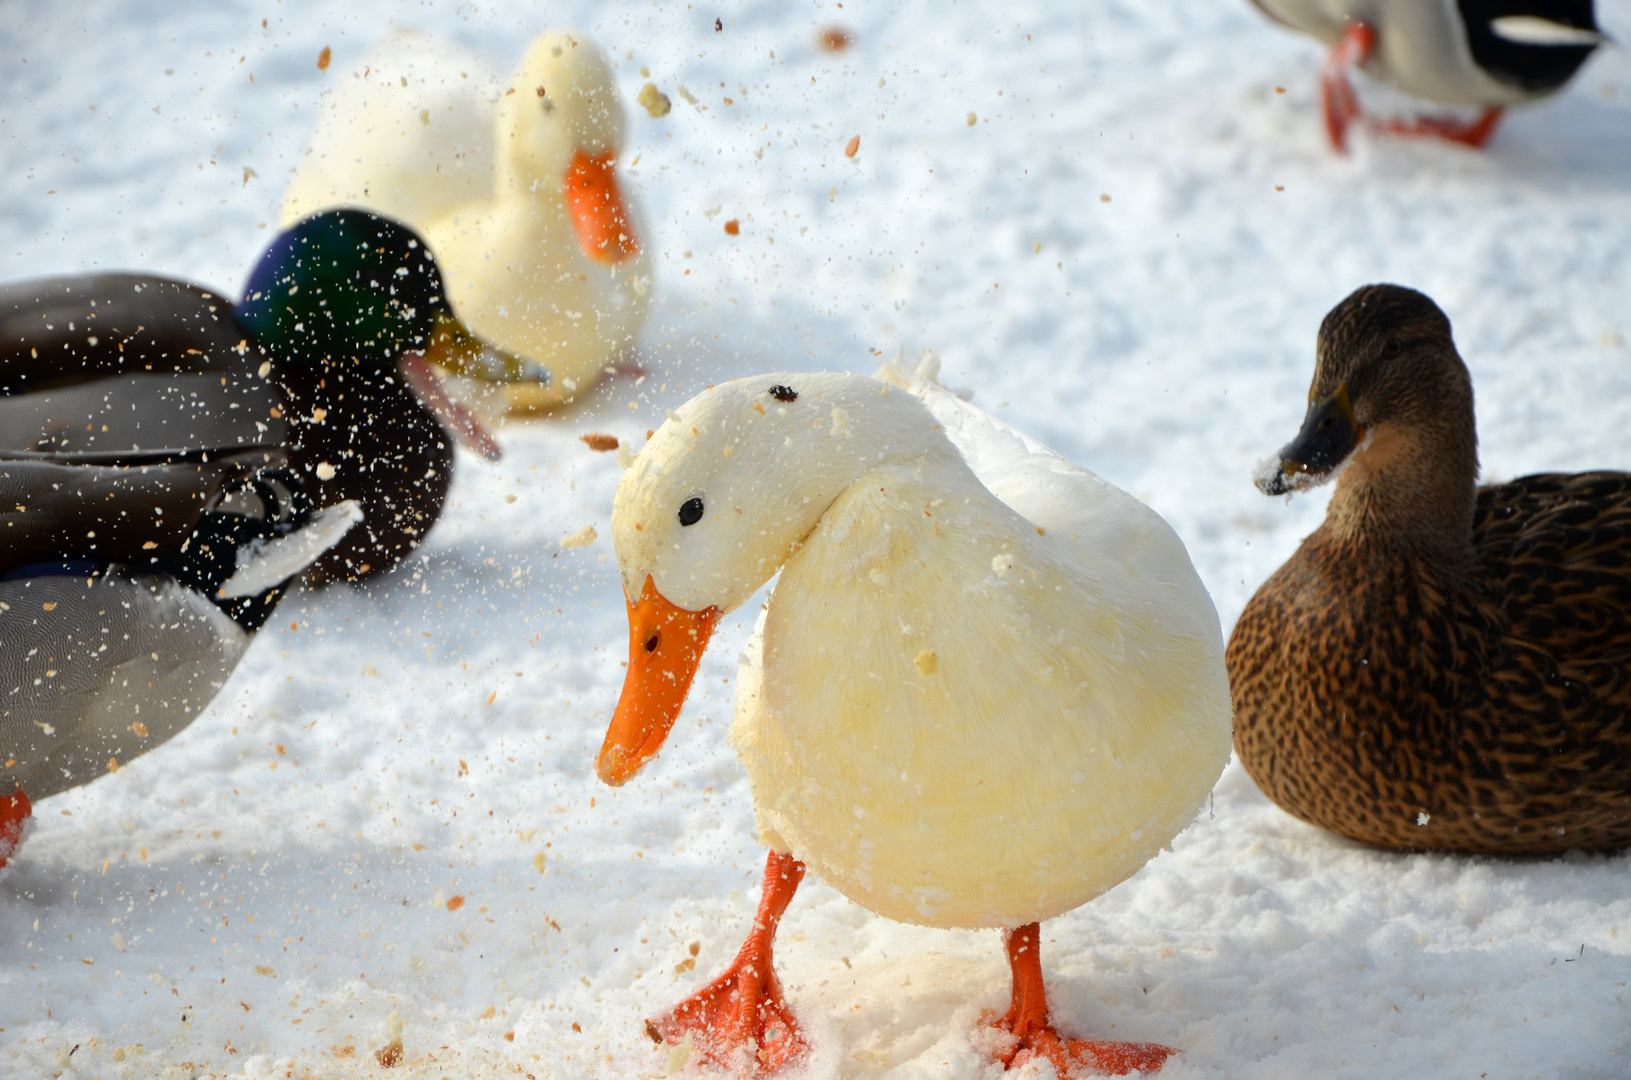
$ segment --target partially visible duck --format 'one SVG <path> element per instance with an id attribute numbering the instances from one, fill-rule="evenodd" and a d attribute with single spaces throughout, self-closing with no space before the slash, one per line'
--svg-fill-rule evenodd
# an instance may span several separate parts
<path id="1" fill-rule="evenodd" d="M 1012 1005 L 996 1026 L 1011 1034 L 1005 1064 L 1046 1056 L 1058 1071 L 1156 1069 L 1171 1051 L 1158 1045 L 1063 1038 L 1050 1023 L 1039 955 L 1038 921 L 1068 912 L 1129 877 L 1190 822 L 1228 759 L 1229 708 L 1217 616 L 1178 536 L 1140 502 L 943 390 L 929 364 L 914 376 L 888 367 L 885 382 L 842 374 L 779 374 L 740 379 L 710 389 L 676 410 L 641 451 L 619 486 L 611 519 L 630 615 L 630 658 L 626 683 L 596 765 L 604 782 L 624 784 L 657 752 L 680 711 L 713 625 L 781 573 L 741 665 L 732 740 L 749 775 L 762 841 L 770 848 L 759 915 L 733 966 L 650 1027 L 670 1043 L 690 1039 L 710 1061 L 781 1068 L 800 1060 L 807 1045 L 784 1000 L 771 957 L 774 932 L 808 865 L 853 901 L 890 918 L 926 926 L 1003 928 L 1013 977 Z"/>
<path id="2" fill-rule="evenodd" d="M 1593 0 L 1251 0 L 1269 17 L 1332 46 L 1321 79 L 1328 136 L 1336 150 L 1345 150 L 1348 129 L 1364 115 L 1348 76 L 1357 67 L 1410 95 L 1441 104 L 1482 106 L 1482 113 L 1472 121 L 1439 116 L 1385 122 L 1379 126 L 1396 133 L 1433 135 L 1479 147 L 1489 140 L 1506 106 L 1542 99 L 1564 87 L 1604 39 L 1597 28 Z"/>
<path id="3" fill-rule="evenodd" d="M 493 78 L 478 57 L 420 34 L 401 31 L 386 38 L 358 64 L 352 78 L 326 96 L 310 149 L 297 168 L 283 207 L 286 223 L 320 208 L 352 204 L 399 218 L 426 236 L 443 271 L 451 300 L 474 333 L 550 369 L 554 382 L 508 385 L 510 403 L 520 411 L 551 408 L 587 388 L 629 351 L 647 311 L 651 267 L 636 206 L 616 176 L 627 124 L 610 65 L 594 42 L 581 32 L 560 30 L 535 38 L 507 85 Z"/>
<path id="4" fill-rule="evenodd" d="M 364 508 L 364 523 L 318 561 L 311 571 L 313 581 L 354 580 L 384 571 L 418 545 L 438 516 L 450 481 L 455 435 L 489 457 L 498 455 L 497 443 L 439 388 L 437 368 L 489 380 L 541 378 L 541 369 L 488 347 L 462 326 L 446 298 L 436 264 L 419 238 L 403 225 L 364 211 L 330 211 L 302 221 L 275 239 L 253 269 L 241 304 L 185 282 L 148 275 L 112 273 L 41 279 L 0 286 L 0 449 L 60 453 L 177 449 L 278 448 L 300 474 L 317 506 L 355 499 Z"/>
<path id="5" fill-rule="evenodd" d="M 0 452 L 0 705 L 0 868 L 14 856 L 34 803 L 112 772 L 183 730 L 212 701 L 295 576 L 338 542 L 362 514 L 354 501 L 315 511 L 299 475 L 284 467 L 277 448 L 230 447 L 133 451 Z"/>
<path id="6" fill-rule="evenodd" d="M 1425 295 L 1396 285 L 1361 287 L 1332 310 L 1320 327 L 1307 415 L 1301 431 L 1263 470 L 1258 486 L 1273 495 L 1337 478 L 1325 521 L 1252 597 L 1231 635 L 1227 656 L 1235 711 L 1235 746 L 1243 765 L 1270 798 L 1296 816 L 1359 840 L 1392 848 L 1520 855 L 1631 845 L 1631 473 L 1541 474 L 1479 489 L 1471 380 L 1442 311 Z"/>

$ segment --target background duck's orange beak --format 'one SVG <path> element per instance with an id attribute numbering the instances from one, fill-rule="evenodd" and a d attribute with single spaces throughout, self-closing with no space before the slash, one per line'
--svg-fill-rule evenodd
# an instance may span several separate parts
<path id="1" fill-rule="evenodd" d="M 694 612 L 676 607 L 660 594 L 649 574 L 639 600 L 627 603 L 630 629 L 630 658 L 622 694 L 596 762 L 597 775 L 608 785 L 619 786 L 633 776 L 661 747 L 681 709 L 713 629 L 722 613 L 717 606 Z"/>
<path id="2" fill-rule="evenodd" d="M 574 154 L 563 181 L 566 200 L 578 241 L 587 256 L 601 262 L 615 265 L 634 257 L 639 250 L 616 177 L 614 152 L 610 150 L 598 157 L 592 157 L 579 148 Z"/>

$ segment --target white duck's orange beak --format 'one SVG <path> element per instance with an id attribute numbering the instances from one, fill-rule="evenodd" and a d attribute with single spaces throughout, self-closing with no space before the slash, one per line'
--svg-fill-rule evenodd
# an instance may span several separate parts
<path id="1" fill-rule="evenodd" d="M 628 602 L 630 655 L 624 688 L 596 762 L 596 773 L 607 785 L 620 786 L 632 777 L 660 748 L 680 712 L 709 639 L 722 612 L 715 605 L 697 612 L 681 609 L 659 594 L 649 574 L 639 600 Z"/>
<path id="2" fill-rule="evenodd" d="M 614 151 L 608 150 L 599 157 L 591 157 L 581 149 L 577 149 L 563 179 L 564 194 L 577 238 L 585 254 L 596 261 L 616 265 L 633 258 L 639 250 L 616 177 Z"/>

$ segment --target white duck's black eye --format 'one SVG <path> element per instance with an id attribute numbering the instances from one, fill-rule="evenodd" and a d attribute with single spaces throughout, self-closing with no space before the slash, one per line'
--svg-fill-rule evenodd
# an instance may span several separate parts
<path id="1" fill-rule="evenodd" d="M 797 401 L 798 393 L 788 386 L 778 384 L 769 387 L 767 392 L 778 401 L 787 402 Z"/>
<path id="2" fill-rule="evenodd" d="M 682 504 L 678 512 L 679 522 L 683 528 L 694 524 L 702 518 L 704 513 L 704 504 L 701 498 L 693 497 Z"/>

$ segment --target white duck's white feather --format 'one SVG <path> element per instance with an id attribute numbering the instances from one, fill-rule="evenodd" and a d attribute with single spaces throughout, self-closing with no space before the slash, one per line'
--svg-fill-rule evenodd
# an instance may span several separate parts
<path id="1" fill-rule="evenodd" d="M 631 596 L 649 575 L 660 593 L 684 607 L 735 606 L 781 566 L 781 576 L 742 664 L 732 738 L 748 773 L 765 842 L 793 852 L 854 901 L 892 918 L 934 926 L 1015 926 L 1069 911 L 1133 873 L 1192 819 L 1228 757 L 1230 709 L 1217 618 L 1175 535 L 1133 499 L 921 380 L 921 397 L 851 375 L 756 376 L 714 388 L 683 406 L 639 455 L 619 489 L 612 527 Z M 674 511 L 692 497 L 709 507 L 701 522 L 680 527 Z M 1010 490 L 1028 513 L 996 496 L 964 455 Z M 798 391 L 796 402 L 778 405 L 772 386 Z"/>
<path id="2" fill-rule="evenodd" d="M 989 414 L 938 381 L 940 360 L 932 351 L 925 351 L 909 373 L 898 357 L 881 365 L 874 377 L 910 391 L 924 401 L 981 482 L 1004 503 L 1047 532 L 1080 539 L 1080 551 L 1090 551 L 1098 558 L 1115 558 L 1127 571 L 1148 581 L 1166 583 L 1181 593 L 1183 609 L 1211 617 L 1209 623 L 1196 624 L 1197 633 L 1208 626 L 1221 637 L 1221 628 L 1209 596 L 1182 543 L 1165 519 L 1132 495 Z"/>
<path id="3" fill-rule="evenodd" d="M 325 95 L 313 139 L 286 191 L 282 214 L 285 227 L 318 210 L 343 205 L 366 208 L 401 220 L 423 236 L 437 259 L 453 308 L 469 328 L 484 339 L 542 365 L 555 376 L 550 387 L 510 388 L 511 397 L 528 406 L 546 407 L 589 387 L 628 349 L 646 316 L 652 263 L 643 241 L 650 235 L 635 197 L 623 187 L 623 204 L 640 247 L 633 257 L 612 266 L 590 258 L 581 250 L 561 187 L 576 150 L 595 156 L 621 151 L 627 125 L 610 65 L 594 42 L 578 31 L 554 30 L 534 39 L 508 83 L 501 83 L 479 58 L 455 45 L 407 30 L 388 35 Z"/>

